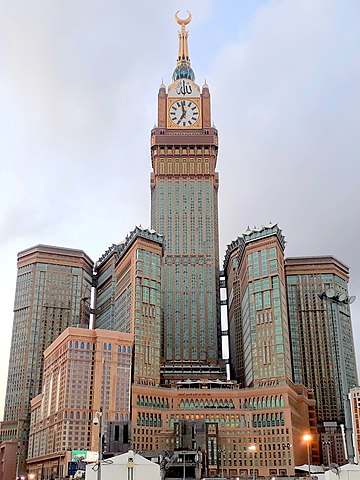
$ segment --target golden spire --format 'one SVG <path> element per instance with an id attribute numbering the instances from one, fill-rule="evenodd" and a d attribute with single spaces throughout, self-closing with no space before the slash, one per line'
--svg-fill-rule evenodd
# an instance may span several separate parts
<path id="1" fill-rule="evenodd" d="M 184 27 L 189 24 L 192 18 L 191 14 L 188 10 L 188 16 L 185 20 L 178 17 L 179 10 L 175 15 L 175 19 L 176 23 L 180 25 L 181 29 L 179 32 L 179 50 L 177 62 L 177 65 L 180 66 L 184 65 L 190 67 L 190 61 L 188 49 L 188 32 Z"/>

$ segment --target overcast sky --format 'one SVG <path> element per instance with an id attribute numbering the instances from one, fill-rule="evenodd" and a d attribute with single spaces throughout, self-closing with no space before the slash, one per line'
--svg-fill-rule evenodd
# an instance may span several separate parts
<path id="1" fill-rule="evenodd" d="M 12 326 L 17 252 L 40 243 L 83 249 L 94 261 L 113 243 L 121 241 L 135 225 L 150 226 L 150 173 L 149 134 L 156 120 L 158 88 L 162 80 L 168 85 L 176 63 L 178 43 L 174 13 L 179 9 L 183 18 L 189 9 L 194 17 L 189 27 L 189 44 L 191 60 L 198 84 L 209 83 L 212 99 L 212 116 L 219 133 L 220 149 L 218 156 L 221 260 L 229 243 L 249 227 L 278 222 L 287 240 L 286 256 L 332 254 L 351 267 L 350 293 L 359 297 L 352 307 L 352 319 L 357 350 L 360 354 L 360 290 L 359 221 L 360 199 L 359 163 L 360 151 L 360 0 L 135 0 L 128 2 L 121 0 L 0 0 L 0 168 L 1 190 L 0 217 L 1 303 L 0 372 L 0 406 L 4 399 Z"/>

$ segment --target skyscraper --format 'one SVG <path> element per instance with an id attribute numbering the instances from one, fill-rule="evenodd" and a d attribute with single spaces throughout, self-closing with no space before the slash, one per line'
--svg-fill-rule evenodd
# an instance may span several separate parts
<path id="1" fill-rule="evenodd" d="M 83 251 L 65 248 L 38 245 L 18 253 L 18 271 L 15 298 L 13 327 L 4 415 L 4 421 L 1 426 L 1 440 L 18 439 L 20 473 L 25 471 L 25 462 L 29 432 L 30 410 L 30 400 L 41 392 L 43 369 L 43 354 L 45 350 L 67 326 L 89 326 L 84 303 L 82 299 L 90 296 L 92 278 L 93 262 Z"/>
<path id="2" fill-rule="evenodd" d="M 353 436 L 354 453 L 354 457 L 355 463 L 359 464 L 360 458 L 360 387 L 354 387 L 350 389 L 349 395 L 351 411 L 352 423 L 354 427 Z"/>
<path id="3" fill-rule="evenodd" d="M 250 230 L 229 245 L 225 257 L 224 267 L 227 289 L 230 350 L 230 363 L 231 373 L 240 383 L 242 387 L 271 385 L 278 383 L 279 379 L 292 380 L 290 345 L 287 310 L 284 264 L 284 256 L 285 238 L 277 225 L 270 225 L 258 229 Z"/>
<path id="4" fill-rule="evenodd" d="M 313 390 L 316 402 L 317 429 L 319 437 L 319 446 L 323 445 L 323 460 L 328 461 L 328 444 L 332 461 L 342 464 L 346 459 L 353 460 L 352 431 L 349 405 L 347 396 L 350 388 L 358 383 L 349 303 L 353 300 L 348 295 L 349 268 L 332 256 L 284 258 L 285 239 L 277 225 L 252 230 L 248 229 L 246 233 L 230 244 L 226 253 L 224 267 L 227 287 L 230 357 L 230 372 L 243 386 L 264 385 L 283 376 L 297 385 L 302 385 Z"/>
<path id="5" fill-rule="evenodd" d="M 157 232 L 136 227 L 122 243 L 111 246 L 95 265 L 93 283 L 96 290 L 94 310 L 89 308 L 92 262 L 83 264 L 85 287 L 75 289 L 80 307 L 71 314 L 76 325 L 83 325 L 90 310 L 95 313 L 95 331 L 66 331 L 47 349 L 43 390 L 32 402 L 31 446 L 29 464 L 36 475 L 45 467 L 47 476 L 60 474 L 59 464 L 66 465 L 66 448 L 87 448 L 95 443 L 91 417 L 94 408 L 101 406 L 105 428 L 119 433 L 122 414 L 125 427 L 130 401 L 132 446 L 153 456 L 165 453 L 183 474 L 194 471 L 195 456 L 202 459 L 202 476 L 284 476 L 294 474 L 294 466 L 307 462 L 307 446 L 303 438 L 304 432 L 312 433 L 311 463 L 320 463 L 314 394 L 311 388 L 293 383 L 284 260 L 285 238 L 276 224 L 248 231 L 229 246 L 225 260 L 229 319 L 231 373 L 238 381 L 225 380 L 224 363 L 221 359 L 220 337 L 217 194 L 218 178 L 215 170 L 217 158 L 217 131 L 211 124 L 209 88 L 197 86 L 189 58 L 186 26 L 192 17 L 182 20 L 175 16 L 180 27 L 178 63 L 170 86 L 161 85 L 158 100 L 158 125 L 151 132 L 152 176 L 151 180 L 152 226 Z M 42 247 L 50 257 L 41 259 L 39 278 L 43 278 L 46 288 L 28 300 L 29 308 L 36 310 L 44 306 L 43 321 L 54 319 L 54 329 L 65 316 L 54 308 L 67 310 L 60 302 L 71 294 L 62 287 L 72 284 L 72 278 L 62 279 L 63 260 L 56 262 L 61 249 Z M 320 295 L 341 303 L 344 291 L 331 293 L 328 288 Z M 16 295 L 21 301 L 23 289 L 28 287 L 25 279 Z M 63 378 L 64 366 L 56 363 L 66 362 L 68 378 Z M 349 326 L 339 313 L 340 328 Z M 193 450 L 180 457 L 179 448 Z M 64 407 L 57 417 L 56 401 Z M 132 386 L 128 389 L 130 365 Z M 53 302 L 48 316 L 49 298 Z M 48 445 L 42 443 L 44 438 L 50 438 Z M 160 353 L 163 365 L 160 371 Z"/>
<path id="6" fill-rule="evenodd" d="M 96 276 L 97 292 L 95 306 L 96 315 L 95 324 L 96 328 L 104 328 L 134 334 L 134 351 L 133 382 L 143 384 L 158 385 L 160 381 L 160 357 L 161 315 L 160 311 L 161 299 L 161 267 L 163 248 L 163 238 L 155 232 L 136 227 L 126 238 L 123 242 L 117 245 L 112 245 L 98 261 L 95 268 Z"/>
<path id="7" fill-rule="evenodd" d="M 348 394 L 350 389 L 358 384 L 354 344 L 350 312 L 348 291 L 349 271 L 348 267 L 332 256 L 319 256 L 317 257 L 296 257 L 286 258 L 285 265 L 293 366 L 294 381 L 314 389 L 317 406 L 317 415 L 320 429 L 324 431 L 324 424 L 335 421 L 346 426 L 348 458 L 352 459 L 353 455 Z"/>
<path id="8" fill-rule="evenodd" d="M 218 207 L 217 196 L 219 175 L 215 172 L 218 148 L 217 130 L 211 124 L 209 87 L 206 83 L 200 88 L 195 82 L 195 76 L 191 67 L 188 49 L 188 33 L 185 27 L 191 20 L 191 14 L 184 21 L 176 15 L 177 22 L 181 27 L 179 34 L 179 49 L 177 63 L 173 76 L 173 81 L 167 88 L 161 84 L 158 97 L 158 123 L 151 133 L 151 152 L 153 172 L 151 176 L 151 227 L 165 238 L 164 262 L 162 288 L 163 292 L 163 324 L 162 347 L 163 361 L 162 374 L 165 381 L 200 376 L 205 366 L 209 377 L 217 377 L 225 375 L 221 360 L 221 341 L 219 279 Z"/>

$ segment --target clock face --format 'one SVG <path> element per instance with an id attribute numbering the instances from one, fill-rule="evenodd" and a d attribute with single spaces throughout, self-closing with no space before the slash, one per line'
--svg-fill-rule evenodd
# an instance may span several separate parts
<path id="1" fill-rule="evenodd" d="M 199 109 L 197 105 L 193 102 L 189 100 L 185 99 L 179 99 L 172 104 L 169 111 L 169 115 L 172 123 L 180 127 L 185 127 L 194 125 L 199 118 Z"/>

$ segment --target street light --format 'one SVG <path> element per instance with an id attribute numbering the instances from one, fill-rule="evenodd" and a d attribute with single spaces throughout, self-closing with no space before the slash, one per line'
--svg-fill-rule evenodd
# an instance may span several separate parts
<path id="1" fill-rule="evenodd" d="M 183 469 L 183 480 L 187 479 L 186 478 L 186 461 L 185 452 L 184 450 Z"/>
<path id="2" fill-rule="evenodd" d="M 312 435 L 308 434 L 304 434 L 306 435 L 303 435 L 303 440 L 306 442 L 307 446 L 308 465 L 308 472 L 309 478 L 311 475 L 310 458 L 310 443 L 312 439 Z"/>
<path id="3" fill-rule="evenodd" d="M 98 465 L 97 476 L 97 480 L 101 480 L 101 471 L 102 451 L 102 415 L 103 417 L 102 407 L 100 407 L 100 410 L 95 412 L 95 415 L 93 419 L 93 425 L 95 426 L 99 425 L 98 446 Z"/>
<path id="4" fill-rule="evenodd" d="M 18 443 L 18 448 L 16 454 L 16 480 L 18 480 L 19 476 L 19 466 L 20 454 L 19 445 Z"/>
<path id="5" fill-rule="evenodd" d="M 252 444 L 254 445 L 250 445 L 248 448 L 249 451 L 252 452 L 252 456 L 253 462 L 252 460 L 253 474 L 253 480 L 255 480 L 255 459 L 256 445 Z"/>

